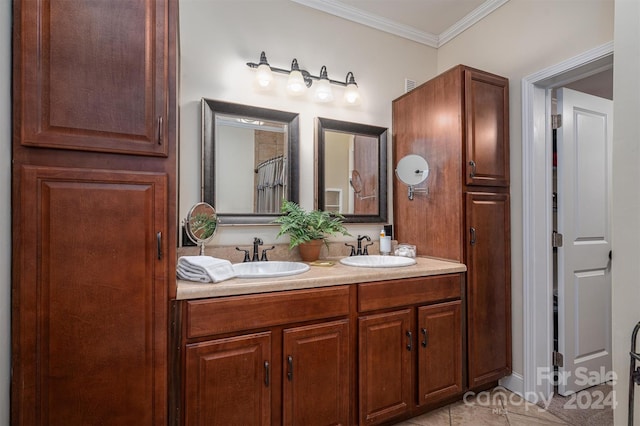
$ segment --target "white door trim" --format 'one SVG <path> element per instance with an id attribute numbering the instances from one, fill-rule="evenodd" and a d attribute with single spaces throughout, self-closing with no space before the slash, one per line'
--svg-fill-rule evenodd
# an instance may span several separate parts
<path id="1" fill-rule="evenodd" d="M 542 397 L 547 398 L 553 391 L 552 343 L 553 337 L 553 267 L 551 242 L 552 220 L 552 146 L 550 122 L 551 104 L 548 90 L 599 72 L 612 66 L 613 41 L 523 78 L 522 83 L 522 152 L 523 208 L 523 347 L 524 363 L 521 389 L 512 389 L 534 404 Z"/>

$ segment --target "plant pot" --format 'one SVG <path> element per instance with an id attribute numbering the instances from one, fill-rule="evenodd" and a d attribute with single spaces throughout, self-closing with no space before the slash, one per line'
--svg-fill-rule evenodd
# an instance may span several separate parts
<path id="1" fill-rule="evenodd" d="M 300 255 L 303 261 L 310 262 L 318 260 L 322 246 L 325 242 L 321 239 L 317 239 L 304 243 L 298 245 Z"/>

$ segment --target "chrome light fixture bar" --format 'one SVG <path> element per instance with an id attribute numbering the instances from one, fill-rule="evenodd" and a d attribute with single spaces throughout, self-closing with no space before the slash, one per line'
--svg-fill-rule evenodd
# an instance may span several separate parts
<path id="1" fill-rule="evenodd" d="M 304 69 L 300 69 L 297 60 L 295 57 L 292 61 L 290 70 L 272 66 L 268 62 L 264 50 L 261 54 L 259 63 L 248 62 L 246 65 L 251 68 L 256 69 L 256 80 L 258 88 L 263 89 L 267 89 L 271 88 L 273 80 L 272 72 L 289 75 L 287 86 L 287 92 L 291 95 L 296 96 L 304 94 L 307 88 L 312 86 L 314 80 L 318 82 L 314 94 L 315 99 L 320 102 L 329 102 L 334 99 L 330 84 L 342 86 L 346 88 L 344 96 L 345 101 L 349 104 L 357 104 L 360 99 L 358 88 L 354 75 L 350 70 L 343 81 L 333 80 L 328 77 L 327 68 L 323 65 L 318 76 L 314 76 Z"/>

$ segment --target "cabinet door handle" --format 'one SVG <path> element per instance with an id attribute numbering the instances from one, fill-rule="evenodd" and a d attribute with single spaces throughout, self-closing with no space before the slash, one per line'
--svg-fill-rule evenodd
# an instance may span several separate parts
<path id="1" fill-rule="evenodd" d="M 428 343 L 428 338 L 427 329 L 425 328 L 421 328 L 421 332 L 423 336 L 422 347 L 426 348 Z"/>
<path id="2" fill-rule="evenodd" d="M 287 358 L 288 368 L 287 377 L 289 381 L 292 381 L 293 377 L 293 358 L 290 354 Z"/>
<path id="3" fill-rule="evenodd" d="M 163 233 L 159 232 L 157 234 L 157 258 L 158 260 L 162 260 L 162 234 Z"/>
<path id="4" fill-rule="evenodd" d="M 267 387 L 269 387 L 270 383 L 270 365 L 268 361 L 265 361 L 264 364 L 265 375 L 264 380 L 266 388 Z"/>
<path id="5" fill-rule="evenodd" d="M 471 160 L 470 162 L 469 160 L 469 165 L 471 168 L 471 170 L 469 176 L 472 178 L 474 178 L 476 173 L 476 165 L 475 161 Z"/>
<path id="6" fill-rule="evenodd" d="M 471 227 L 470 230 L 470 245 L 472 245 L 472 246 L 476 244 L 476 229 L 473 227 Z"/>
<path id="7" fill-rule="evenodd" d="M 163 141 L 163 117 L 161 116 L 159 116 L 157 122 L 158 122 L 157 137 L 157 141 L 158 145 L 161 145 Z"/>
<path id="8" fill-rule="evenodd" d="M 412 335 L 411 331 L 407 331 L 406 334 L 406 335 L 408 339 L 408 343 L 406 347 L 408 351 L 412 351 Z"/>

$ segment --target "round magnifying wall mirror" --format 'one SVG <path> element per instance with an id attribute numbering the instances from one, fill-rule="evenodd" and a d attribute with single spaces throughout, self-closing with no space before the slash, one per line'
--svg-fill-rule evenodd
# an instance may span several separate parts
<path id="1" fill-rule="evenodd" d="M 204 255 L 204 248 L 207 242 L 211 240 L 215 234 L 218 222 L 215 209 L 209 204 L 204 202 L 201 202 L 194 205 L 189 211 L 185 220 L 185 231 L 188 237 L 196 244 L 200 247 L 200 255 Z"/>
<path id="2" fill-rule="evenodd" d="M 421 156 L 414 154 L 410 154 L 399 160 L 395 172 L 400 181 L 408 186 L 408 195 L 409 199 L 413 199 L 414 192 L 419 191 L 413 187 L 424 182 L 428 178 L 429 172 L 429 166 L 427 161 Z M 419 192 L 426 192 L 429 190 L 425 189 Z"/>
<path id="3" fill-rule="evenodd" d="M 404 184 L 413 186 L 418 185 L 426 180 L 429 174 L 429 166 L 427 161 L 421 156 L 415 154 L 411 154 L 404 157 L 397 163 L 396 174 L 398 177 Z"/>

